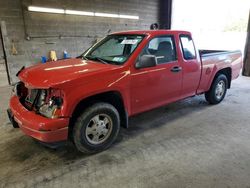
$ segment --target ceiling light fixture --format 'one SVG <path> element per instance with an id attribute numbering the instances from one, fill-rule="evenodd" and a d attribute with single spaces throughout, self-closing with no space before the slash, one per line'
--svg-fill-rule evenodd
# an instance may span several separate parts
<path id="1" fill-rule="evenodd" d="M 76 15 L 92 16 L 94 16 L 94 12 L 79 11 L 73 10 L 65 10 L 65 14 Z"/>
<path id="2" fill-rule="evenodd" d="M 116 14 L 108 13 L 93 12 L 83 11 L 62 9 L 50 8 L 42 7 L 32 6 L 28 6 L 28 10 L 30 11 L 37 12 L 49 13 L 66 14 L 72 15 L 89 16 L 106 17 L 111 18 L 115 18 L 132 19 L 139 19 L 139 16 L 129 15 Z"/>
<path id="3" fill-rule="evenodd" d="M 119 18 L 119 15 L 117 14 L 103 13 L 97 13 L 99 12 L 95 13 L 95 16 L 102 17 L 106 17 L 115 18 Z"/>
<path id="4" fill-rule="evenodd" d="M 30 11 L 38 12 L 53 13 L 63 14 L 65 13 L 64 9 L 49 8 L 43 7 L 29 6 L 28 9 Z"/>
<path id="5" fill-rule="evenodd" d="M 139 19 L 139 16 L 125 15 L 119 15 L 119 18 L 134 19 Z"/>

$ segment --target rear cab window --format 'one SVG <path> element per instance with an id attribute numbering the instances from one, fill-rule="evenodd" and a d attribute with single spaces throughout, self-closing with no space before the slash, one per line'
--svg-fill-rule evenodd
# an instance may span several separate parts
<path id="1" fill-rule="evenodd" d="M 182 35 L 181 34 L 180 39 L 182 50 L 183 56 L 185 60 L 189 60 L 196 59 L 196 54 L 194 44 L 192 39 L 191 36 L 187 35 Z"/>

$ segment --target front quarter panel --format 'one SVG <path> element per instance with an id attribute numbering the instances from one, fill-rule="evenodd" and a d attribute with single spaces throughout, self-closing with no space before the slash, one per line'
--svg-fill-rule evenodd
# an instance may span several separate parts
<path id="1" fill-rule="evenodd" d="M 127 109 L 128 113 L 130 112 L 129 103 L 127 99 L 129 98 L 129 79 L 130 72 L 129 70 L 125 68 L 120 68 L 122 69 L 114 70 L 110 71 L 102 74 L 103 75 L 96 75 L 95 79 L 91 78 L 88 83 L 88 78 L 84 78 L 75 80 L 64 86 L 62 86 L 62 90 L 63 89 L 65 94 L 64 99 L 64 103 L 62 111 L 63 116 L 71 117 L 72 114 L 75 108 L 79 102 L 88 97 L 110 91 L 116 91 L 120 93 L 123 99 L 124 104 Z"/>

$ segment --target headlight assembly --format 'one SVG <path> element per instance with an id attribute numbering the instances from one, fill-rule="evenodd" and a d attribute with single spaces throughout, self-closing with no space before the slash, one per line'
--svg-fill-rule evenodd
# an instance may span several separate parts
<path id="1" fill-rule="evenodd" d="M 27 94 L 27 88 L 25 88 L 25 86 L 23 82 L 17 82 L 12 89 L 12 94 L 18 96 L 20 98 L 21 97 L 25 97 Z"/>
<path id="2" fill-rule="evenodd" d="M 62 93 L 60 90 L 50 89 L 48 90 L 41 90 L 40 93 L 37 103 L 37 107 L 40 114 L 46 117 L 51 118 L 59 118 L 61 115 L 61 108 L 63 104 L 63 100 Z"/>

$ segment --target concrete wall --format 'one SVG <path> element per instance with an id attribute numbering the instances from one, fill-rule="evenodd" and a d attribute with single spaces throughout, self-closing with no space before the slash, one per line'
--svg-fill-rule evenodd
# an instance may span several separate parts
<path id="1" fill-rule="evenodd" d="M 11 77 L 11 83 L 16 81 L 15 73 L 24 65 L 29 66 L 40 62 L 40 57 L 45 55 L 47 57 L 50 50 L 56 50 L 58 58 L 62 58 L 63 52 L 65 50 L 73 57 L 79 55 L 98 39 L 106 35 L 109 31 L 113 32 L 115 31 L 137 29 L 148 29 L 152 23 L 158 22 L 158 12 L 159 4 L 158 0 L 153 1 L 149 0 L 128 0 L 124 1 L 112 0 L 31 0 L 14 0 L 8 1 L 4 0 L 0 0 L 0 20 L 3 21 L 4 39 L 6 47 L 7 56 L 7 60 Z M 138 20 L 134 20 L 111 18 L 80 16 L 30 12 L 26 10 L 28 5 L 68 9 L 88 11 L 137 15 L 141 18 Z M 13 46 L 17 51 L 17 55 L 13 55 Z M 30 40 L 26 40 L 27 34 L 30 38 Z"/>

